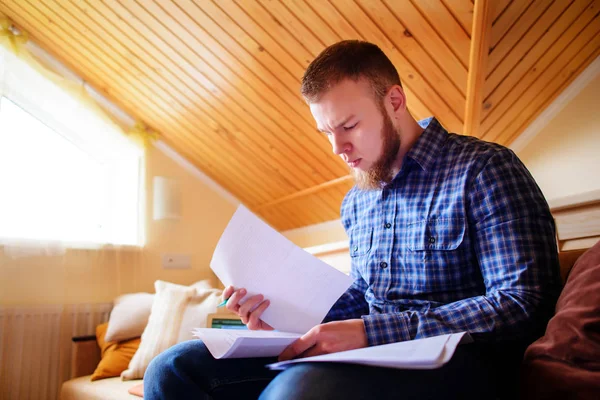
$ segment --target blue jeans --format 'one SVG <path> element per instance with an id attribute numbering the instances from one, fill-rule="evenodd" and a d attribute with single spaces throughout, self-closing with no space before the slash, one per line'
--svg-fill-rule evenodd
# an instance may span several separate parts
<path id="1" fill-rule="evenodd" d="M 476 344 L 459 346 L 450 362 L 440 369 L 430 370 L 404 370 L 345 364 L 321 363 L 308 363 L 298 364 L 282 372 L 271 371 L 263 366 L 277 360 L 273 358 L 215 360 L 201 340 L 192 340 L 175 346 L 162 353 L 151 362 L 144 377 L 144 396 L 145 400 L 166 399 L 258 399 L 264 400 L 281 399 L 289 400 L 302 399 L 385 399 L 419 400 L 430 399 L 494 399 L 499 397 L 500 389 L 509 389 L 516 382 L 520 357 L 513 358 L 512 365 L 507 365 L 506 353 L 502 351 L 490 351 L 489 347 Z M 503 372 L 510 372 L 510 377 L 504 376 Z"/>

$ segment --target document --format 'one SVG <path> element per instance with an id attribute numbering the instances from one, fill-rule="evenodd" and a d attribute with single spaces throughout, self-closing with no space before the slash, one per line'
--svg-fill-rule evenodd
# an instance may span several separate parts
<path id="1" fill-rule="evenodd" d="M 352 282 L 351 278 L 298 247 L 244 207 L 240 206 L 231 219 L 220 239 L 213 254 L 210 266 L 223 284 L 246 289 L 248 293 L 241 303 L 252 295 L 263 294 L 265 299 L 270 300 L 270 305 L 262 315 L 261 319 L 279 331 L 303 334 L 316 325 L 320 324 L 337 299 L 348 289 Z"/>
<path id="2" fill-rule="evenodd" d="M 194 336 L 200 338 L 204 343 L 215 359 L 227 358 L 269 357 L 273 356 L 277 356 L 289 345 L 302 335 L 299 334 L 278 332 L 276 331 L 248 331 L 221 329 L 202 328 L 198 328 L 193 331 Z"/>
<path id="3" fill-rule="evenodd" d="M 299 248 L 241 205 L 236 211 L 221 237 L 213 254 L 210 266 L 222 283 L 238 288 L 245 287 L 248 293 L 241 303 L 254 294 L 263 294 L 271 303 L 260 318 L 273 327 L 276 331 L 257 331 L 198 328 L 193 331 L 194 335 L 202 340 L 216 359 L 278 356 L 284 349 L 313 327 L 320 324 L 337 299 L 348 289 L 352 282 L 351 278 Z M 328 362 L 351 363 L 396 368 L 427 369 L 440 367 L 450 359 L 462 338 L 467 336 L 461 333 L 371 347 L 325 355 L 292 360 L 268 365 L 270 369 L 284 369 L 299 362 Z"/>
<path id="4" fill-rule="evenodd" d="M 267 365 L 270 369 L 281 370 L 298 363 L 309 362 L 323 362 L 346 363 L 403 369 L 433 369 L 441 367 L 451 359 L 459 343 L 468 343 L 472 339 L 464 332 L 450 334 L 421 339 L 369 347 L 323 355 L 290 360 Z"/>

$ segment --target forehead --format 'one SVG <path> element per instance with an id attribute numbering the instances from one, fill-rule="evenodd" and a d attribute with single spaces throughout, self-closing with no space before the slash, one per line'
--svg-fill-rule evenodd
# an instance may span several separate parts
<path id="1" fill-rule="evenodd" d="M 372 89 L 369 83 L 365 78 L 358 81 L 347 79 L 337 84 L 331 88 L 320 97 L 318 101 L 310 103 L 310 110 L 317 123 L 319 129 L 323 129 L 329 126 L 335 126 L 342 122 L 350 116 L 362 112 L 367 112 L 372 109 L 376 108 Z"/>

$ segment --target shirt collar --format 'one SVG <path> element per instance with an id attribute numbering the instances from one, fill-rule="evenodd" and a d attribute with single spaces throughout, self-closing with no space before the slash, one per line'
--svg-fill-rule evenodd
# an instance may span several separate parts
<path id="1" fill-rule="evenodd" d="M 419 125 L 425 129 L 405 156 L 413 160 L 425 171 L 429 171 L 433 166 L 438 158 L 438 155 L 446 140 L 448 135 L 448 133 L 435 118 L 431 117 L 427 119 L 419 121 Z"/>

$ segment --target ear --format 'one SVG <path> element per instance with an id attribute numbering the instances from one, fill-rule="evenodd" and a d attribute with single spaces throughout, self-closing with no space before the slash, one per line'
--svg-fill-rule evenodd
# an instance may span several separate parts
<path id="1" fill-rule="evenodd" d="M 386 108 L 389 107 L 388 111 L 391 116 L 396 116 L 406 111 L 406 97 L 404 92 L 401 86 L 397 85 L 393 85 L 388 91 L 386 98 Z"/>

